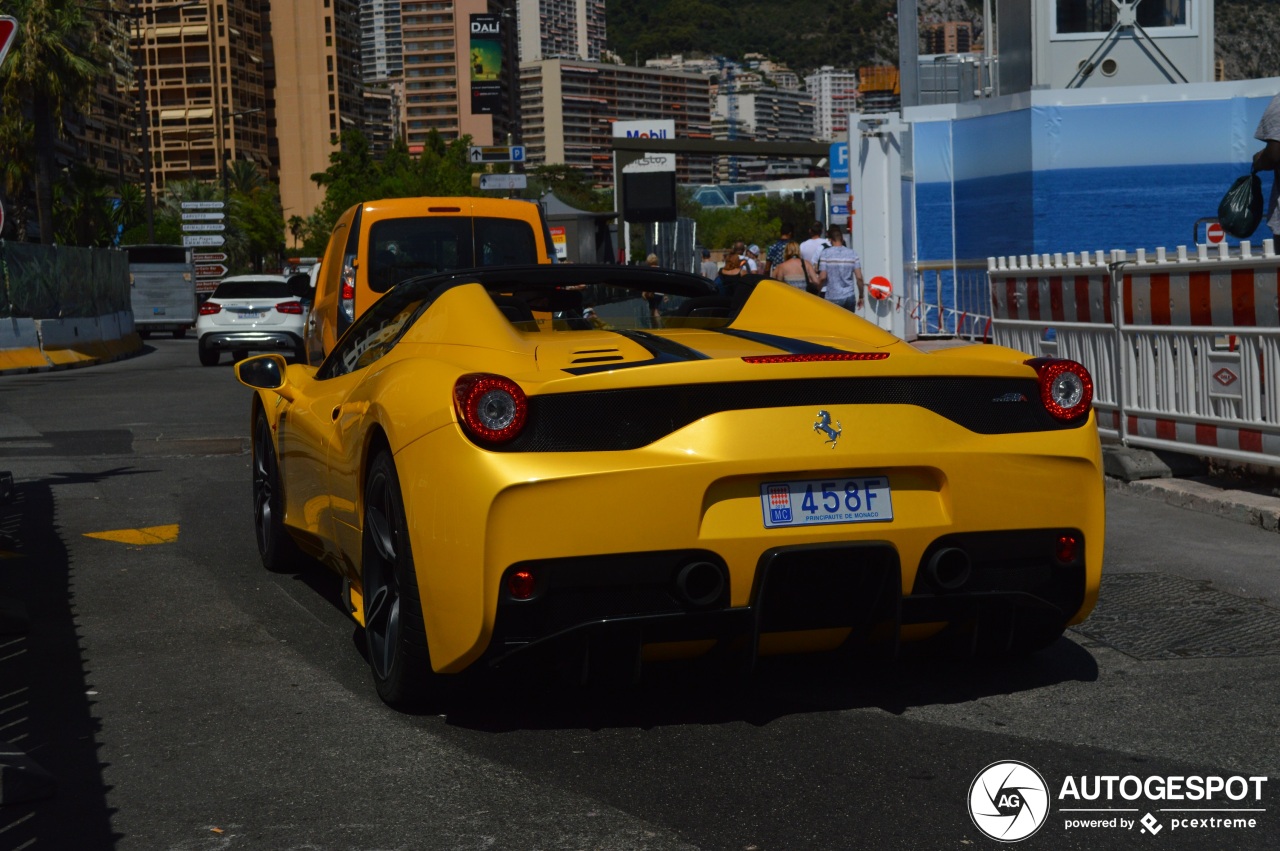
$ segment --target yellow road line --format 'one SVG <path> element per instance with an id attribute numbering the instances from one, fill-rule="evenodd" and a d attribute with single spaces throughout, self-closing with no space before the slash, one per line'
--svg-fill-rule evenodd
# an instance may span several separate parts
<path id="1" fill-rule="evenodd" d="M 179 524 L 173 524 L 136 529 L 127 529 L 90 533 L 85 533 L 86 537 L 134 545 L 148 545 L 168 543 L 177 540 L 179 533 Z"/>

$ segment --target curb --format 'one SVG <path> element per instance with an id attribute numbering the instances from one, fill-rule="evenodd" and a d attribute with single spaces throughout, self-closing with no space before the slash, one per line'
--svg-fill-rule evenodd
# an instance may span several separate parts
<path id="1" fill-rule="evenodd" d="M 142 339 L 133 327 L 132 313 L 120 312 L 91 318 L 69 319 L 34 319 L 0 318 L 0 376 L 44 372 L 110 362 L 135 355 L 142 350 Z"/>
<path id="2" fill-rule="evenodd" d="M 1163 502 L 1167 504 L 1251 525 L 1272 532 L 1280 532 L 1280 497 L 1226 486 L 1209 477 L 1147 479 L 1130 482 L 1108 476 L 1106 480 L 1106 490 L 1124 492 Z"/>

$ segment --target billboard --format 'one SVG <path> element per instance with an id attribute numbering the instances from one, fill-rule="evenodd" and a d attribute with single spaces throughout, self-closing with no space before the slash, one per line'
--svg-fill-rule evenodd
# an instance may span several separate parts
<path id="1" fill-rule="evenodd" d="M 501 109 L 501 77 L 503 65 L 503 37 L 501 16 L 488 14 L 471 14 L 470 19 L 470 52 L 471 114 L 493 114 Z"/>

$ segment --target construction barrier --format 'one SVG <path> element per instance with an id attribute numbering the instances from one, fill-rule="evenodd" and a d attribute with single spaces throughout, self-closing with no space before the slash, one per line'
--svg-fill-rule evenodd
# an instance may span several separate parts
<path id="1" fill-rule="evenodd" d="M 1192 453 L 1238 462 L 1280 466 L 1280 262 L 1272 240 L 1265 240 L 1259 256 L 1248 242 L 1238 248 L 1197 246 L 1193 254 L 1181 245 L 1171 258 L 1162 247 L 1152 256 L 1140 248 L 1132 259 L 1123 251 L 992 258 L 987 262 L 994 343 L 1039 355 L 1070 358 L 1084 364 L 1092 374 L 1100 430 L 1127 445 Z"/>

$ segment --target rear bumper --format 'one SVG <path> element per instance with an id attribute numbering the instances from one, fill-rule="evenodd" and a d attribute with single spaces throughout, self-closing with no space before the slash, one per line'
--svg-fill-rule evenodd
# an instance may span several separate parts
<path id="1" fill-rule="evenodd" d="M 199 338 L 199 346 L 206 349 L 222 351 L 229 350 L 281 350 L 294 351 L 301 347 L 302 339 L 299 334 L 286 331 L 246 330 L 242 331 L 215 331 L 202 334 Z"/>

